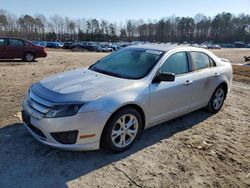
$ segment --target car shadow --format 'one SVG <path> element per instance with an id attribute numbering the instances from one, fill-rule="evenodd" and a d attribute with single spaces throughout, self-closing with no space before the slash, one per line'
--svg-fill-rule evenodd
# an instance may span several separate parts
<path id="1" fill-rule="evenodd" d="M 43 187 L 47 186 L 62 187 L 67 187 L 67 182 L 71 181 L 112 163 L 118 161 L 157 143 L 163 140 L 168 139 L 175 134 L 189 129 L 213 115 L 203 110 L 199 110 L 165 123 L 161 124 L 149 129 L 145 130 L 141 138 L 127 151 L 120 153 L 113 153 L 105 150 L 82 152 L 77 152 L 65 151 L 52 148 L 39 143 L 30 136 L 25 129 L 22 123 L 18 123 L 6 126 L 0 129 L 0 179 L 0 187 L 14 187 L 17 185 L 20 187 Z"/>
<path id="2" fill-rule="evenodd" d="M 9 64 L 20 65 L 22 64 L 35 63 L 39 61 L 35 60 L 31 62 L 26 62 L 20 59 L 0 59 L 0 64 Z"/>

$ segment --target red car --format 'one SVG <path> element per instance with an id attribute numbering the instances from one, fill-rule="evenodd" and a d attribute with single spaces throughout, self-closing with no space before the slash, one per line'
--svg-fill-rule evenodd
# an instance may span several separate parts
<path id="1" fill-rule="evenodd" d="M 45 48 L 40 46 L 37 46 L 26 40 L 17 38 L 0 38 L 0 59 L 9 59 L 20 58 L 24 61 L 30 62 L 34 60 L 35 58 L 46 57 L 47 55 L 46 51 L 45 53 Z"/>

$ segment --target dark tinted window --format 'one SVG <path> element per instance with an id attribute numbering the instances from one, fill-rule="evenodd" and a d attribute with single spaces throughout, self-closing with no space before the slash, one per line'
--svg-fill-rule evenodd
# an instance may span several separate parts
<path id="1" fill-rule="evenodd" d="M 164 63 L 160 69 L 161 72 L 169 72 L 177 74 L 175 75 L 186 73 L 188 72 L 188 60 L 186 52 L 179 52 L 170 56 Z"/>
<path id="2" fill-rule="evenodd" d="M 2 46 L 6 45 L 6 39 L 0 39 L 0 46 Z"/>
<path id="3" fill-rule="evenodd" d="M 22 40 L 14 39 L 9 39 L 9 46 L 24 46 L 24 44 Z"/>
<path id="4" fill-rule="evenodd" d="M 132 48 L 130 49 L 126 49 L 115 52 L 99 61 L 90 68 L 91 70 L 114 76 L 131 79 L 139 79 L 145 77 L 150 71 L 156 63 L 163 53 L 163 52 L 155 50 L 151 50 L 141 49 Z"/>
<path id="5" fill-rule="evenodd" d="M 210 67 L 210 64 L 211 58 L 209 57 L 205 54 L 201 52 L 190 52 L 190 55 L 192 60 L 193 70 L 198 70 Z"/>

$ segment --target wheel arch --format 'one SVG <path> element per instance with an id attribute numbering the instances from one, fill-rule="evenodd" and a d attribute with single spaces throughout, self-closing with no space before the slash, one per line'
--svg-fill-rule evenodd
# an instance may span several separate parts
<path id="1" fill-rule="evenodd" d="M 221 86 L 226 90 L 224 90 L 227 97 L 228 89 L 228 84 L 224 81 L 220 83 L 217 87 L 217 89 L 220 85 Z"/>
<path id="2" fill-rule="evenodd" d="M 114 114 L 119 111 L 126 108 L 133 108 L 137 110 L 140 114 L 142 119 L 143 124 L 142 127 L 144 130 L 146 121 L 145 117 L 145 113 L 142 108 L 143 107 L 141 107 L 137 104 L 125 104 L 127 105 L 123 105 L 123 106 L 119 108 L 113 113 L 112 114 L 110 117 L 111 118 L 113 114 Z"/>
<path id="3" fill-rule="evenodd" d="M 100 141 L 101 142 L 102 142 L 103 138 L 103 134 L 105 129 L 108 124 L 109 120 L 118 112 L 121 110 L 128 108 L 133 108 L 137 110 L 141 116 L 142 120 L 142 130 L 144 130 L 146 122 L 145 112 L 143 111 L 142 107 L 137 104 L 131 103 L 129 104 L 125 104 L 114 111 L 110 116 L 106 122 L 102 130 Z M 102 144 L 102 143 L 100 143 L 100 147 Z"/>
<path id="4" fill-rule="evenodd" d="M 127 103 L 129 104 L 125 104 L 116 109 L 112 112 L 110 116 L 106 122 L 104 128 L 102 129 L 104 129 L 109 120 L 114 116 L 114 114 L 123 109 L 128 108 L 133 108 L 137 110 L 140 114 L 143 122 L 142 128 L 144 129 L 146 124 L 146 117 L 145 113 L 143 109 L 140 105 L 133 103 Z"/>
<path id="5" fill-rule="evenodd" d="M 213 93 L 210 99 L 205 108 L 206 108 L 206 110 L 213 113 L 217 113 L 222 107 L 223 103 L 227 96 L 228 90 L 228 84 L 224 81 L 223 81 L 219 83 L 213 92 Z M 223 92 L 225 92 L 224 99 L 222 102 L 221 106 L 217 109 L 214 109 L 212 100 L 213 102 L 213 97 L 215 94 L 217 90 L 217 89 L 221 88 L 225 91 Z"/>

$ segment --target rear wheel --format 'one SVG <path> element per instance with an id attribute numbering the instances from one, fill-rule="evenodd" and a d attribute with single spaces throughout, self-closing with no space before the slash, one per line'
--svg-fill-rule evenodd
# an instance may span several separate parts
<path id="1" fill-rule="evenodd" d="M 224 85 L 221 85 L 217 87 L 212 96 L 206 108 L 209 112 L 216 113 L 222 108 L 226 95 L 226 91 L 225 87 L 222 86 Z"/>
<path id="2" fill-rule="evenodd" d="M 33 53 L 27 52 L 29 53 L 25 53 L 24 58 L 23 60 L 27 62 L 31 62 L 34 61 L 34 57 L 35 58 Z"/>
<path id="3" fill-rule="evenodd" d="M 136 141 L 142 130 L 142 119 L 140 113 L 136 110 L 132 108 L 127 108 L 119 111 L 113 115 L 107 123 L 107 124 L 104 129 L 102 137 L 101 142 L 102 147 L 113 151 L 118 152 L 123 151 L 127 149 Z"/>

